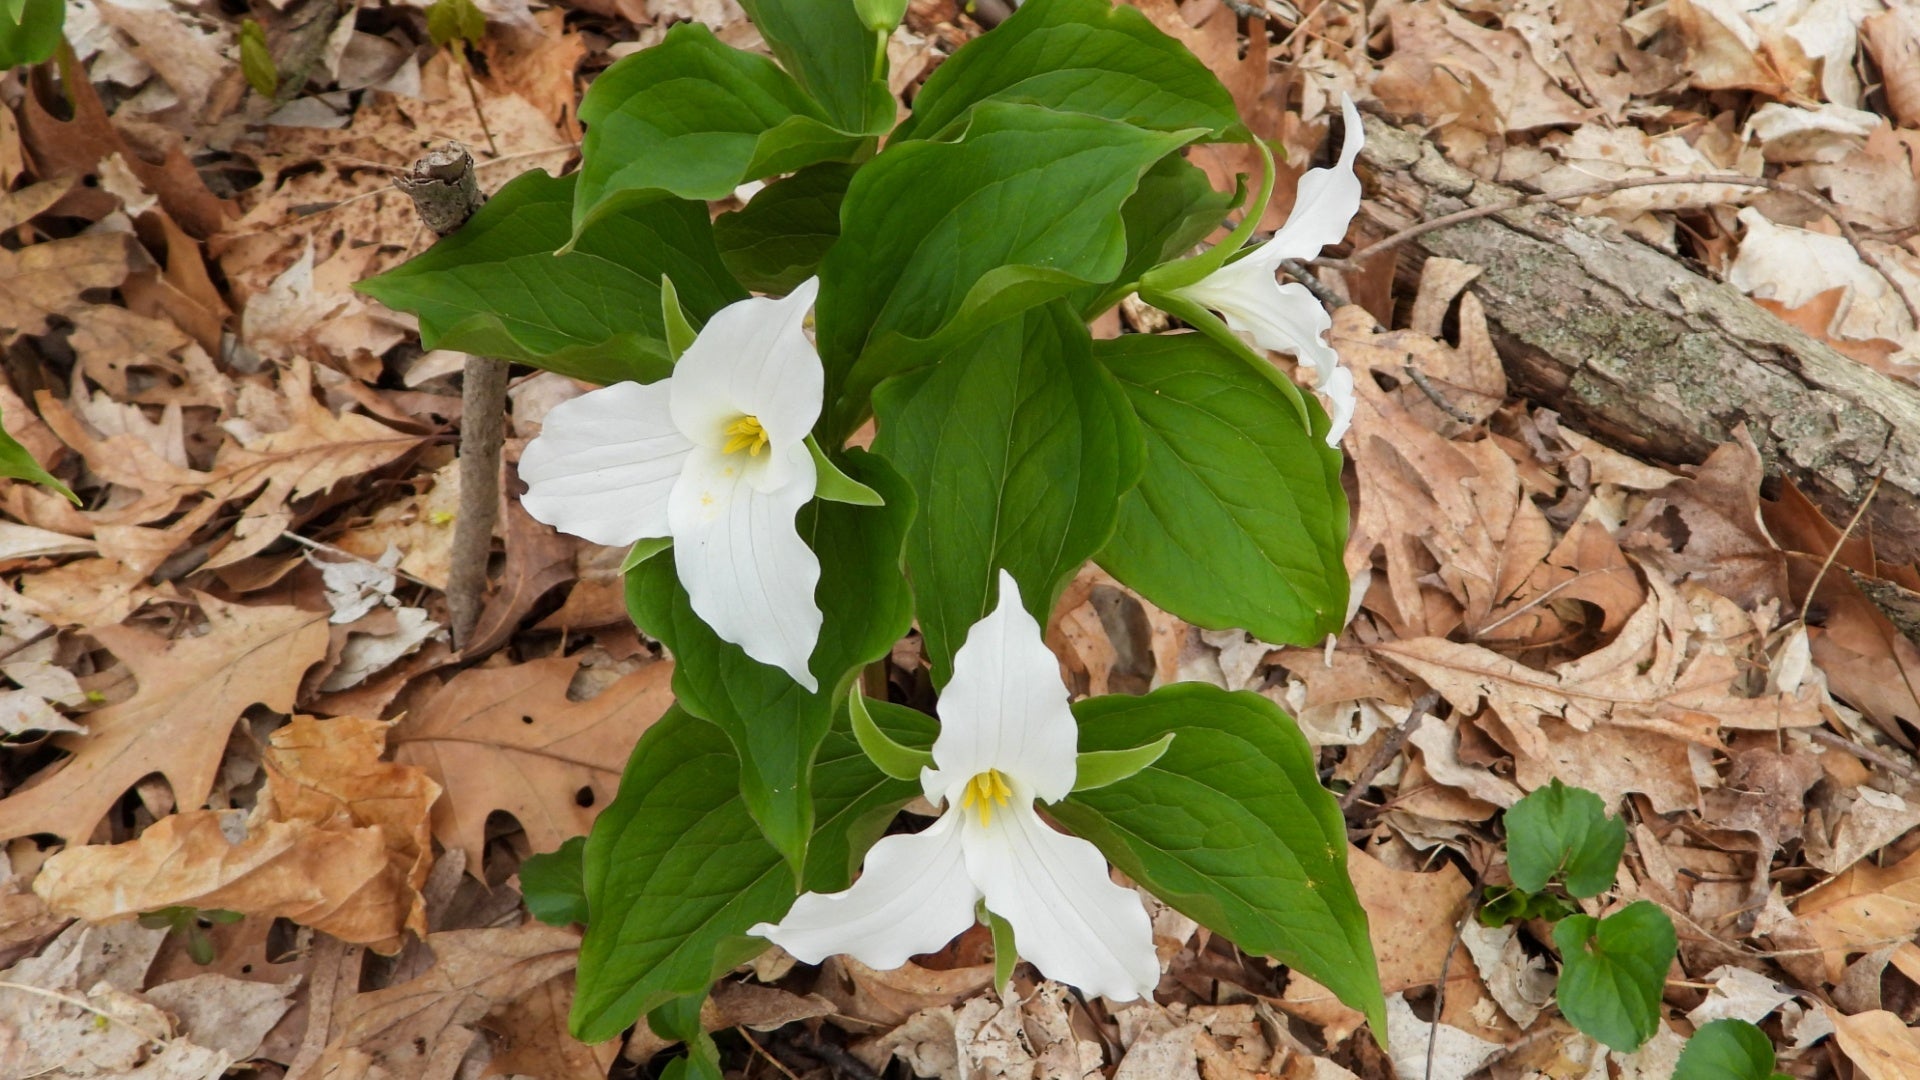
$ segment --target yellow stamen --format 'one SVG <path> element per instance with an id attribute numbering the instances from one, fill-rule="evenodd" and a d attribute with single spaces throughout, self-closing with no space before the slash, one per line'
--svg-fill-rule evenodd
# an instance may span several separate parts
<path id="1" fill-rule="evenodd" d="M 744 415 L 723 428 L 723 433 L 729 437 L 722 450 L 729 454 L 744 450 L 751 456 L 759 456 L 768 446 L 768 436 L 758 417 L 751 415 Z"/>
<path id="2" fill-rule="evenodd" d="M 1003 776 L 996 770 L 990 769 L 975 776 L 969 781 L 964 791 L 961 805 L 964 810 L 977 808 L 983 827 L 990 826 L 994 804 L 1006 805 L 1013 793 Z"/>

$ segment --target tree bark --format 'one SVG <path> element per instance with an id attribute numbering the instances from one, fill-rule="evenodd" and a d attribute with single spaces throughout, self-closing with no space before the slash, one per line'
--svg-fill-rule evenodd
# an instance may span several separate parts
<path id="1" fill-rule="evenodd" d="M 1542 203 L 1434 230 L 1408 242 L 1420 251 L 1475 263 L 1485 270 L 1474 282 L 1514 391 L 1551 408 L 1610 444 L 1668 463 L 1698 463 L 1744 423 L 1773 475 L 1789 477 L 1836 522 L 1848 520 L 1880 474 L 1883 481 L 1861 523 L 1882 559 L 1906 564 L 1920 558 L 1920 387 L 1882 375 L 1785 324 L 1732 287 L 1599 221 Z M 1389 231 L 1470 207 L 1510 203 L 1526 193 L 1478 178 L 1446 161 L 1438 149 L 1417 135 L 1367 116 L 1364 162 L 1370 197 L 1363 212 Z"/>

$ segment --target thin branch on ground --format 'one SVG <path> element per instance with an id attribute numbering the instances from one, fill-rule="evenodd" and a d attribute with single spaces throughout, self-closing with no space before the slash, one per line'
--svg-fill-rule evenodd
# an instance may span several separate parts
<path id="1" fill-rule="evenodd" d="M 1364 790 L 1370 786 L 1372 782 L 1397 756 L 1423 720 L 1438 705 L 1440 694 L 1430 691 L 1414 701 L 1408 715 L 1356 777 L 1349 789 L 1340 797 L 1339 804 L 1343 812 L 1351 808 Z"/>
<path id="2" fill-rule="evenodd" d="M 1913 783 L 1920 784 L 1920 771 L 1866 745 L 1822 728 L 1807 729 L 1810 739 L 1852 755 L 1885 769 Z"/>

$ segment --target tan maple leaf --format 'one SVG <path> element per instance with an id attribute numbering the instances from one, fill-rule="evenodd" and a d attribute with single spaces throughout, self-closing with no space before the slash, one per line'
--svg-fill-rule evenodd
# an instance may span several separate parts
<path id="1" fill-rule="evenodd" d="M 46 832 L 82 843 L 113 804 L 141 778 L 157 772 L 170 783 L 177 806 L 198 807 L 206 802 L 235 721 L 255 703 L 290 713 L 303 672 L 326 654 L 328 636 L 325 613 L 280 606 L 249 607 L 201 597 L 208 628 L 205 634 L 169 639 L 129 626 L 102 626 L 91 633 L 127 665 L 139 687 L 131 698 L 88 714 L 88 735 L 56 735 L 54 745 L 72 754 L 0 802 L 0 839 Z"/>

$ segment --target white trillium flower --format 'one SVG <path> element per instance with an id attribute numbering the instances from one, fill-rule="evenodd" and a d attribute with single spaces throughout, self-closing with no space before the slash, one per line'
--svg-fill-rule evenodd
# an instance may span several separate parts
<path id="1" fill-rule="evenodd" d="M 825 372 L 804 326 L 819 285 L 811 278 L 782 299 L 749 298 L 717 311 L 677 362 L 671 377 L 651 384 L 625 382 L 595 390 L 553 408 L 522 456 L 520 474 L 530 486 L 521 503 L 535 519 L 604 546 L 624 546 L 643 539 L 672 538 L 676 571 L 695 612 L 717 634 L 759 661 L 782 669 L 811 693 L 818 688 L 808 666 L 823 620 L 813 595 L 820 576 L 819 560 L 797 533 L 794 516 L 816 494 L 816 467 L 805 439 L 821 412 Z"/>
<path id="2" fill-rule="evenodd" d="M 1259 348 L 1292 354 L 1312 366 L 1316 376 L 1315 388 L 1327 398 L 1332 425 L 1326 439 L 1336 446 L 1352 420 L 1354 403 L 1351 374 L 1339 368 L 1338 356 L 1322 337 L 1332 324 L 1328 312 L 1305 286 L 1294 281 L 1281 286 L 1275 279 L 1282 260 L 1316 258 L 1323 247 L 1341 241 L 1360 204 L 1362 189 L 1353 167 L 1365 139 L 1360 117 L 1350 99 L 1342 97 L 1345 136 L 1337 166 L 1307 171 L 1299 180 L 1295 204 L 1285 224 L 1264 244 L 1191 285 L 1168 290 L 1170 294 L 1217 312 L 1232 330 L 1250 338 Z"/>
<path id="3" fill-rule="evenodd" d="M 998 608 L 973 626 L 953 660 L 953 675 L 938 703 L 941 728 L 920 782 L 928 799 L 946 809 L 927 830 L 882 838 L 866 855 L 863 874 L 851 888 L 835 894 L 802 894 L 780 924 L 757 924 L 749 932 L 770 939 L 804 962 L 818 963 L 831 954 L 847 954 L 876 969 L 896 969 L 916 954 L 937 950 L 974 923 L 977 901 L 1012 926 L 1018 951 L 1049 977 L 1118 1002 L 1151 995 L 1160 975 L 1149 918 L 1137 894 L 1112 882 L 1105 859 L 1089 841 L 1057 832 L 1038 816 L 1033 803 L 1059 801 L 1075 787 L 1078 732 L 1053 654 L 1044 646 L 1037 622 L 1023 609 L 1015 581 L 1002 570 Z"/>

